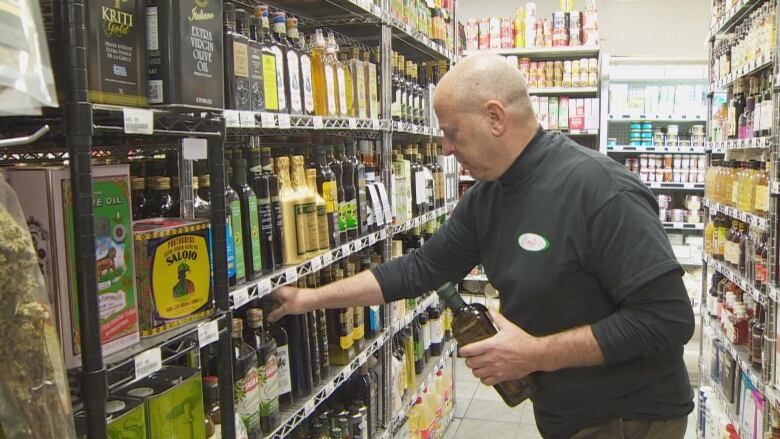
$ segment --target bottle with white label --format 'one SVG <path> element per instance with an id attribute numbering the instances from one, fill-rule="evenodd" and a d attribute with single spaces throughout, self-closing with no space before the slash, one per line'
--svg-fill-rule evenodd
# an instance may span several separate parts
<path id="1" fill-rule="evenodd" d="M 284 410 L 292 406 L 294 401 L 292 389 L 288 340 L 288 334 L 282 325 L 278 322 L 270 323 L 266 322 L 270 334 L 276 342 L 277 348 L 278 369 L 277 376 L 279 405 L 280 410 Z"/>
<path id="2" fill-rule="evenodd" d="M 256 367 L 258 379 L 260 419 L 261 428 L 264 434 L 270 433 L 278 424 L 280 420 L 278 379 L 279 363 L 277 355 L 277 344 L 264 326 L 262 308 L 252 308 L 247 311 L 247 328 L 245 336 L 246 343 L 257 353 L 257 362 Z"/>
<path id="3" fill-rule="evenodd" d="M 234 389 L 234 399 L 236 418 L 241 420 L 248 433 L 250 438 L 261 438 L 260 413 L 260 394 L 258 386 L 257 365 L 257 356 L 256 351 L 246 343 L 242 337 L 243 327 L 243 321 L 238 318 L 233 318 L 232 324 L 233 369 Z"/>
<path id="4" fill-rule="evenodd" d="M 312 64 L 311 59 L 304 35 L 300 34 L 297 41 L 297 47 L 300 58 L 301 80 L 300 86 L 301 90 L 303 110 L 303 114 L 310 115 L 315 115 L 314 91 L 313 87 Z M 290 38 L 290 30 L 288 27 L 288 38 Z"/>
<path id="5" fill-rule="evenodd" d="M 345 117 L 349 116 L 347 105 L 346 88 L 346 79 L 344 73 L 344 69 L 338 57 L 338 47 L 333 33 L 329 33 L 327 37 L 327 45 L 326 52 L 328 59 L 333 66 L 336 83 L 335 93 L 337 104 L 336 115 Z"/>
<path id="6" fill-rule="evenodd" d="M 276 72 L 275 78 L 277 99 L 278 104 L 276 111 L 284 113 L 288 112 L 288 108 L 285 76 L 286 70 L 284 52 L 282 48 L 276 40 L 270 29 L 270 21 L 268 7 L 265 5 L 261 5 L 256 8 L 256 15 L 261 18 L 263 33 L 263 44 L 270 50 L 273 55 L 274 60 L 264 60 L 264 71 L 267 82 L 274 72 L 270 69 L 272 62 Z M 285 25 L 283 16 L 281 26 L 283 34 L 285 31 Z M 271 91 L 266 88 L 266 96 Z M 273 111 L 269 107 L 267 111 Z M 274 23 L 276 27 L 278 23 Z"/>
<path id="7" fill-rule="evenodd" d="M 289 104 L 289 112 L 292 114 L 303 114 L 303 105 L 301 65 L 301 54 L 298 47 L 299 37 L 297 25 L 298 20 L 294 17 L 286 18 L 284 27 L 277 23 L 284 17 L 284 12 L 274 14 L 274 29 L 277 40 L 282 47 L 285 53 L 286 66 L 287 94 L 287 101 Z"/>
<path id="8" fill-rule="evenodd" d="M 429 320 L 431 339 L 431 345 L 430 350 L 432 356 L 439 356 L 442 354 L 444 333 L 443 326 L 443 320 L 441 310 L 438 305 L 433 305 L 427 309 Z"/>

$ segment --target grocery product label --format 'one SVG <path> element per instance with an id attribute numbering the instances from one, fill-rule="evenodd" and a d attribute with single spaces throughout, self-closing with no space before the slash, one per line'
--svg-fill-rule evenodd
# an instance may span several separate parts
<path id="1" fill-rule="evenodd" d="M 313 95 L 312 77 L 310 56 L 303 54 L 300 59 L 302 76 L 303 98 L 304 96 L 303 103 L 304 109 L 307 114 L 312 114 L 315 110 Z"/>
<path id="2" fill-rule="evenodd" d="M 268 416 L 278 411 L 278 397 L 279 393 L 278 378 L 278 361 L 276 356 L 271 355 L 267 359 L 265 366 L 257 367 L 260 416 Z"/>
<path id="3" fill-rule="evenodd" d="M 290 373 L 289 350 L 289 346 L 285 345 L 277 348 L 278 370 L 278 394 L 283 395 L 291 392 L 291 378 Z"/>
<path id="4" fill-rule="evenodd" d="M 290 88 L 290 111 L 293 113 L 298 113 L 302 112 L 301 92 L 300 85 L 299 61 L 298 54 L 294 51 L 287 51 L 287 59 Z"/>
<path id="5" fill-rule="evenodd" d="M 260 423 L 260 394 L 258 386 L 258 377 L 256 368 L 251 368 L 242 379 L 236 381 L 234 390 L 237 401 L 236 408 L 237 414 L 249 431 L 256 430 Z"/>
<path id="6" fill-rule="evenodd" d="M 275 111 L 279 109 L 279 104 L 277 80 L 277 74 L 276 57 L 270 53 L 263 53 L 262 59 L 263 63 L 263 82 L 265 102 L 265 110 Z"/>
<path id="7" fill-rule="evenodd" d="M 338 114 L 336 102 L 335 87 L 336 89 L 333 67 L 329 65 L 325 65 L 325 74 L 327 98 L 328 114 L 330 115 L 334 115 Z"/>
<path id="8" fill-rule="evenodd" d="M 252 254 L 252 266 L 254 271 L 257 272 L 261 271 L 262 265 L 260 247 L 260 229 L 258 215 L 257 200 L 255 196 L 248 197 L 251 240 Z"/>
<path id="9" fill-rule="evenodd" d="M 245 278 L 245 266 L 243 246 L 243 234 L 241 224 L 240 201 L 232 201 L 229 205 L 230 218 L 234 244 L 234 254 L 236 270 L 236 274 L 238 278 Z"/>
<path id="10" fill-rule="evenodd" d="M 285 91 L 285 79 L 284 56 L 283 52 L 279 46 L 273 46 L 272 49 L 276 59 L 276 63 L 278 99 L 279 110 L 287 110 L 287 105 Z"/>

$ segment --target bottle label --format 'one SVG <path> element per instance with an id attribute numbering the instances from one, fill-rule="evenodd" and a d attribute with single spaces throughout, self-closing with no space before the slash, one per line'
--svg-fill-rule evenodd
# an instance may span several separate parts
<path id="1" fill-rule="evenodd" d="M 238 417 L 242 420 L 248 431 L 257 431 L 260 427 L 260 395 L 258 383 L 257 368 L 250 368 L 242 379 L 235 382 L 236 408 Z"/>
<path id="2" fill-rule="evenodd" d="M 762 185 L 755 185 L 755 209 L 762 212 L 767 212 L 769 209 L 769 190 L 768 186 Z"/>
<path id="3" fill-rule="evenodd" d="M 273 216 L 275 220 L 274 230 L 274 234 L 277 238 L 274 243 L 274 252 L 278 260 L 276 262 L 278 266 L 284 264 L 282 246 L 284 241 L 283 238 L 283 219 L 281 205 L 278 197 L 272 197 L 272 206 Z"/>
<path id="4" fill-rule="evenodd" d="M 273 53 L 263 53 L 262 57 L 263 63 L 263 86 L 265 101 L 265 110 L 272 111 L 279 111 L 279 102 L 277 80 L 277 73 L 276 58 Z"/>
<path id="5" fill-rule="evenodd" d="M 260 249 L 260 228 L 258 218 L 258 210 L 256 197 L 252 196 L 248 198 L 249 210 L 249 215 L 251 238 L 252 259 L 252 264 L 254 272 L 260 272 L 262 269 L 262 259 Z"/>
<path id="6" fill-rule="evenodd" d="M 422 326 L 422 332 L 425 350 L 429 350 L 430 348 L 432 338 L 431 335 L 431 326 L 428 322 L 426 324 Z"/>
<path id="7" fill-rule="evenodd" d="M 280 47 L 275 45 L 271 47 L 276 59 L 277 83 L 279 111 L 285 111 L 288 109 L 286 99 L 285 75 L 284 54 Z"/>
<path id="8" fill-rule="evenodd" d="M 354 327 L 353 332 L 353 339 L 357 341 L 362 339 L 365 337 L 364 314 L 362 307 L 355 307 L 353 310 L 353 323 Z"/>
<path id="9" fill-rule="evenodd" d="M 718 235 L 717 239 L 718 245 L 718 254 L 720 255 L 724 255 L 725 253 L 725 248 L 727 231 L 726 227 L 719 227 L 717 231 Z"/>
<path id="10" fill-rule="evenodd" d="M 231 216 L 227 214 L 226 219 L 226 223 L 225 227 L 226 231 L 227 263 L 227 270 L 229 278 L 236 276 L 236 267 L 235 262 L 234 243 L 231 222 Z"/>
<path id="11" fill-rule="evenodd" d="M 328 213 L 332 213 L 336 210 L 337 198 L 337 189 L 335 181 L 323 181 L 321 187 L 321 194 L 324 199 L 326 203 L 326 210 Z"/>
<path id="12" fill-rule="evenodd" d="M 355 81 L 355 86 L 357 89 L 357 97 L 358 117 L 363 118 L 369 117 L 367 115 L 366 89 L 365 78 L 363 63 L 359 61 L 356 61 L 352 74 Z"/>
<path id="13" fill-rule="evenodd" d="M 247 45 L 236 41 L 233 41 L 233 75 L 249 79 L 249 62 L 248 49 Z"/>
<path id="14" fill-rule="evenodd" d="M 329 239 L 328 216 L 325 204 L 316 205 L 317 213 L 317 224 L 319 243 L 319 249 L 328 249 L 329 247 L 330 237 Z"/>
<path id="15" fill-rule="evenodd" d="M 426 181 L 424 173 L 419 171 L 414 174 L 416 175 L 415 182 L 415 201 L 417 205 L 421 205 L 427 201 Z"/>
<path id="16" fill-rule="evenodd" d="M 339 228 L 340 232 L 346 232 L 348 229 L 347 223 L 348 213 L 348 202 L 341 201 L 338 205 L 339 209 L 338 216 L 338 220 Z"/>
<path id="17" fill-rule="evenodd" d="M 337 115 L 338 113 L 336 101 L 335 88 L 336 88 L 333 67 L 332 65 L 325 64 L 325 75 L 327 98 L 328 115 Z"/>
<path id="18" fill-rule="evenodd" d="M 400 118 L 402 115 L 401 92 L 400 88 L 395 90 L 394 97 L 393 101 L 391 105 L 391 116 L 395 118 Z"/>
<path id="19" fill-rule="evenodd" d="M 340 66 L 336 66 L 336 75 L 338 83 L 339 97 L 338 95 L 339 101 L 340 111 L 343 116 L 348 116 L 348 111 L 346 95 L 346 86 L 344 72 Z"/>
<path id="20" fill-rule="evenodd" d="M 425 345 L 424 340 L 421 333 L 421 337 L 416 341 L 414 348 L 415 347 L 414 357 L 415 361 L 419 361 L 423 359 L 424 357 Z"/>
<path id="21" fill-rule="evenodd" d="M 377 305 L 373 305 L 369 307 L 369 326 L 373 332 L 378 332 L 380 329 L 380 307 Z"/>
<path id="22" fill-rule="evenodd" d="M 347 220 L 347 230 L 357 230 L 358 226 L 357 209 L 357 199 L 353 198 L 347 202 L 346 210 Z"/>
<path id="23" fill-rule="evenodd" d="M 373 63 L 369 63 L 368 69 L 369 73 L 369 102 L 371 117 L 378 117 L 379 115 L 378 103 L 377 80 L 377 74 L 376 67 Z"/>
<path id="24" fill-rule="evenodd" d="M 278 395 L 284 395 L 292 392 L 291 383 L 291 377 L 289 357 L 289 349 L 288 345 L 284 345 L 277 348 L 278 368 Z"/>
<path id="25" fill-rule="evenodd" d="M 441 317 L 435 319 L 431 319 L 430 323 L 431 331 L 431 343 L 438 344 L 442 343 L 443 335 L 443 323 Z"/>
<path id="26" fill-rule="evenodd" d="M 301 91 L 300 84 L 299 58 L 297 52 L 290 50 L 287 53 L 288 72 L 290 87 L 290 109 L 291 113 L 302 113 Z"/>
<path id="27" fill-rule="evenodd" d="M 294 206 L 294 213 L 296 229 L 296 241 L 297 255 L 302 256 L 311 250 L 309 244 L 309 238 L 308 233 L 311 233 L 308 228 L 309 224 L 312 221 L 308 218 L 313 214 L 316 214 L 316 209 L 313 203 L 301 203 Z M 316 229 L 312 231 L 316 234 Z"/>
<path id="28" fill-rule="evenodd" d="M 350 308 L 344 308 L 339 310 L 340 329 L 339 340 L 339 344 L 342 350 L 350 349 L 354 345 L 353 331 L 354 325 L 352 319 L 352 312 Z"/>
<path id="29" fill-rule="evenodd" d="M 251 83 L 250 81 L 251 107 L 252 110 L 261 111 L 265 110 L 264 93 L 264 84 L 263 54 L 262 50 L 254 45 L 249 48 L 250 61 L 249 63 Z"/>
<path id="30" fill-rule="evenodd" d="M 773 101 L 770 99 L 763 101 L 762 105 L 763 107 L 761 111 L 761 115 L 762 123 L 761 121 L 762 130 L 766 130 L 771 129 L 772 124 L 773 112 Z"/>
<path id="31" fill-rule="evenodd" d="M 260 415 L 264 417 L 270 416 L 279 411 L 279 406 L 278 397 L 279 393 L 278 376 L 279 369 L 278 360 L 275 355 L 269 355 L 265 365 L 257 368 L 258 372 L 258 377 L 263 376 L 264 378 L 263 382 L 258 386 L 259 390 L 259 401 Z"/>
<path id="32" fill-rule="evenodd" d="M 265 249 L 265 253 L 267 257 L 272 257 L 273 239 L 273 219 L 270 198 L 258 198 L 258 212 L 260 227 L 260 234 L 261 248 Z M 271 260 L 265 260 L 264 263 L 268 268 L 272 268 Z"/>
<path id="33" fill-rule="evenodd" d="M 312 74 L 311 61 L 309 56 L 303 53 L 300 58 L 302 76 L 303 98 L 304 96 L 303 102 L 305 113 L 309 114 L 313 114 L 315 110 L 314 99 L 313 95 Z"/>
<path id="34" fill-rule="evenodd" d="M 240 202 L 238 201 L 231 201 L 229 206 L 231 217 L 231 225 L 233 233 L 235 263 L 236 267 L 236 275 L 238 279 L 245 279 L 245 266 L 243 244 L 243 234 L 241 225 L 242 223 L 241 219 Z"/>

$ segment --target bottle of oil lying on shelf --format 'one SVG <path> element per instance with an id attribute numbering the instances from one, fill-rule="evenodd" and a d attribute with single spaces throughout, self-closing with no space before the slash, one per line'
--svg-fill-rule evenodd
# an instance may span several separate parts
<path id="1" fill-rule="evenodd" d="M 250 439 L 259 439 L 263 436 L 260 424 L 260 395 L 258 386 L 257 365 L 257 353 L 243 340 L 243 321 L 239 318 L 233 318 L 232 323 L 232 338 L 233 356 L 234 401 L 236 413 L 236 417 L 240 419 L 246 428 Z"/>
<path id="2" fill-rule="evenodd" d="M 236 24 L 237 18 L 241 15 L 246 16 L 246 12 L 242 10 L 236 10 L 234 4 L 226 2 L 223 7 L 224 49 L 225 108 L 240 110 L 251 110 L 250 93 L 249 58 L 249 39 L 237 31 Z"/>
<path id="3" fill-rule="evenodd" d="M 497 331 L 484 306 L 480 304 L 466 304 L 460 296 L 453 285 L 448 283 L 441 287 L 437 292 L 440 297 L 454 313 L 452 327 L 453 334 L 459 345 L 463 346 L 492 337 Z M 533 377 L 529 376 L 518 380 L 508 381 L 497 384 L 494 387 L 508 406 L 516 406 L 533 395 L 537 391 L 537 386 Z"/>
<path id="4" fill-rule="evenodd" d="M 259 405 L 260 411 L 260 425 L 263 433 L 268 434 L 277 426 L 280 420 L 279 413 L 279 390 L 278 383 L 279 361 L 277 354 L 277 346 L 275 341 L 268 332 L 263 323 L 263 314 L 261 308 L 250 308 L 247 312 L 247 328 L 245 332 L 245 339 L 248 345 L 257 353 L 257 363 L 256 367 L 258 379 L 258 386 L 260 397 Z"/>
<path id="5" fill-rule="evenodd" d="M 240 197 L 229 184 L 225 184 L 225 191 L 226 219 L 228 226 L 229 232 L 228 236 L 232 236 L 234 259 L 235 274 L 231 277 L 230 260 L 228 259 L 228 276 L 229 285 L 235 285 L 245 280 L 245 267 L 243 243 L 243 238 Z M 230 169 L 230 162 L 226 157 L 225 162 L 225 170 L 226 182 L 229 181 L 228 176 L 231 174 Z"/>
<path id="6" fill-rule="evenodd" d="M 232 186 L 237 193 L 240 201 L 241 217 L 241 221 L 246 279 L 251 280 L 259 276 L 262 272 L 262 263 L 260 247 L 260 230 L 258 218 L 258 209 L 257 200 L 254 192 L 247 183 L 246 174 L 246 161 L 242 158 L 234 158 L 233 162 L 234 168 Z"/>

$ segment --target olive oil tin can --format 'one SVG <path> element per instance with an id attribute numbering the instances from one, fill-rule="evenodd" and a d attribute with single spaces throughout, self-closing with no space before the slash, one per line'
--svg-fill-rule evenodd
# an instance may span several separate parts
<path id="1" fill-rule="evenodd" d="M 199 370 L 191 368 L 178 366 L 164 366 L 162 369 L 115 392 L 119 396 L 143 399 L 146 415 L 147 437 L 157 439 L 205 439 L 204 418 L 204 408 L 201 376 Z"/>
<path id="2" fill-rule="evenodd" d="M 108 438 L 121 438 L 144 439 L 148 439 L 147 430 L 145 405 L 143 399 L 113 396 L 109 396 L 105 406 L 107 414 L 106 426 Z M 77 434 L 77 438 L 87 438 L 86 428 L 87 429 L 85 413 L 81 412 L 74 416 Z"/>
<path id="3" fill-rule="evenodd" d="M 149 103 L 154 104 L 205 107 L 219 109 L 224 108 L 224 91 L 222 19 L 223 0 L 146 0 L 147 23 L 149 28 L 147 46 Z"/>
<path id="4" fill-rule="evenodd" d="M 134 242 L 137 272 L 136 280 L 139 298 L 139 319 L 141 336 L 152 336 L 187 323 L 209 316 L 213 313 L 213 293 L 210 264 L 209 237 L 210 226 L 207 221 L 172 218 L 155 218 L 134 222 Z"/>

